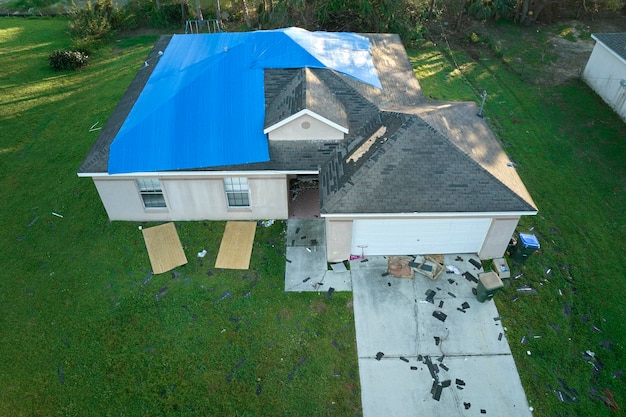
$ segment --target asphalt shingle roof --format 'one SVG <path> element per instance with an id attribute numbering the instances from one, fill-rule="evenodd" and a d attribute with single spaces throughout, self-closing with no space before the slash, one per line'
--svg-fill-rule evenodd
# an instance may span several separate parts
<path id="1" fill-rule="evenodd" d="M 325 214 L 378 213 L 505 212 L 535 212 L 536 206 L 499 142 L 484 120 L 476 115 L 478 109 L 474 102 L 426 102 L 399 36 L 387 34 L 367 34 L 371 47 L 371 55 L 383 89 L 378 88 L 332 70 L 317 68 L 293 69 L 266 69 L 264 73 L 264 90 L 267 127 L 306 108 L 350 129 L 344 140 L 268 141 L 270 160 L 265 162 L 196 169 L 216 171 L 238 170 L 301 171 L 319 171 L 321 212 Z M 108 148 L 149 76 L 149 67 L 140 71 L 81 167 L 79 173 L 107 172 Z M 151 56 L 166 47 L 169 38 L 165 37 L 157 42 Z"/>

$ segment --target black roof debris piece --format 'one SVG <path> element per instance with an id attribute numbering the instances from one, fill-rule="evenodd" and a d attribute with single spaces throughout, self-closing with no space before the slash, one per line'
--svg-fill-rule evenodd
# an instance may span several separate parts
<path id="1" fill-rule="evenodd" d="M 383 277 L 385 277 L 391 274 L 389 272 L 385 272 L 380 275 Z"/>
<path id="2" fill-rule="evenodd" d="M 456 295 L 451 292 L 448 292 L 448 296 L 449 295 L 454 298 L 456 298 Z"/>
<path id="3" fill-rule="evenodd" d="M 295 233 L 296 234 L 298 234 L 300 230 L 300 227 L 297 227 Z"/>
<path id="4" fill-rule="evenodd" d="M 432 316 L 443 322 L 445 322 L 447 315 L 441 311 L 437 310 L 432 313 Z"/>
<path id="5" fill-rule="evenodd" d="M 442 364 L 440 364 L 440 367 L 446 371 L 449 371 L 449 369 L 446 365 Z"/>
<path id="6" fill-rule="evenodd" d="M 291 263 L 293 262 L 289 259 L 287 258 L 286 258 L 286 262 Z"/>
<path id="7" fill-rule="evenodd" d="M 376 355 L 376 360 L 380 361 L 384 356 L 384 353 L 382 352 L 378 352 Z"/>
<path id="8" fill-rule="evenodd" d="M 457 378 L 455 381 L 455 384 L 461 386 L 466 386 L 465 381 L 462 380 Z"/>
<path id="9" fill-rule="evenodd" d="M 387 284 L 390 288 L 391 284 L 389 281 Z"/>
<path id="10" fill-rule="evenodd" d="M 64 366 L 60 365 L 58 367 L 58 371 L 59 381 L 61 385 L 64 385 L 65 381 L 65 377 L 63 367 Z"/>
<path id="11" fill-rule="evenodd" d="M 442 300 L 440 300 L 438 307 L 438 308 L 442 308 L 444 304 L 444 301 Z"/>
<path id="12" fill-rule="evenodd" d="M 306 278 L 302 281 L 304 283 L 310 280 L 310 277 L 308 277 Z"/>
<path id="13" fill-rule="evenodd" d="M 482 409 L 480 410 L 481 414 L 486 414 L 486 410 L 484 409 Z"/>
<path id="14" fill-rule="evenodd" d="M 400 356 L 399 359 L 407 363 L 410 361 L 406 358 L 402 356 Z"/>
<path id="15" fill-rule="evenodd" d="M 464 408 L 467 410 L 468 409 L 471 407 L 471 403 L 467 402 L 462 403 L 464 404 Z"/>
<path id="16" fill-rule="evenodd" d="M 162 286 L 159 291 L 159 293 L 155 295 L 155 300 L 158 301 L 162 298 L 164 297 L 167 292 L 168 289 L 167 286 Z"/>
<path id="17" fill-rule="evenodd" d="M 482 269 L 482 264 L 478 261 L 470 257 L 469 262 L 470 263 L 478 269 Z"/>
<path id="18" fill-rule="evenodd" d="M 297 372 L 300 368 L 306 361 L 307 360 L 307 356 L 302 356 L 298 361 L 295 367 L 292 372 L 288 375 L 288 379 L 289 381 L 293 380 Z"/>
<path id="19" fill-rule="evenodd" d="M 469 309 L 470 307 L 469 303 L 467 302 L 465 302 L 460 306 L 464 309 Z"/>
<path id="20" fill-rule="evenodd" d="M 417 366 L 410 366 L 410 369 L 413 370 L 417 370 L 418 369 Z"/>
<path id="21" fill-rule="evenodd" d="M 439 362 L 442 363 L 445 357 L 445 355 L 443 355 L 437 358 L 438 363 Z"/>
<path id="22" fill-rule="evenodd" d="M 463 262 L 464 260 L 462 257 L 458 256 L 455 258 L 455 261 Z"/>
<path id="23" fill-rule="evenodd" d="M 439 402 L 440 398 L 442 391 L 443 387 L 435 381 L 434 380 L 431 390 L 432 398 Z"/>
<path id="24" fill-rule="evenodd" d="M 436 336 L 434 336 L 434 338 L 436 346 L 438 346 L 440 342 L 440 337 Z"/>
<path id="25" fill-rule="evenodd" d="M 472 282 L 477 283 L 479 282 L 477 278 L 469 272 L 465 272 L 461 275 L 464 276 L 468 281 Z"/>
<path id="26" fill-rule="evenodd" d="M 460 308 L 457 307 L 457 310 L 463 313 L 467 313 L 466 312 L 464 309 Z"/>
<path id="27" fill-rule="evenodd" d="M 453 279 L 448 279 L 449 284 L 454 284 L 455 282 L 455 280 Z M 447 271 L 450 272 L 455 273 L 452 271 Z"/>
<path id="28" fill-rule="evenodd" d="M 494 317 L 493 320 L 496 321 L 500 321 L 501 319 L 499 316 L 498 317 Z"/>
<path id="29" fill-rule="evenodd" d="M 245 361 L 245 358 L 241 358 L 235 365 L 233 368 L 233 369 L 230 374 L 226 377 L 226 382 L 230 382 L 233 378 L 238 369 L 242 366 Z"/>
<path id="30" fill-rule="evenodd" d="M 476 296 L 477 294 L 477 290 L 475 287 L 473 288 L 472 289 L 473 296 L 474 295 Z"/>
<path id="31" fill-rule="evenodd" d="M 426 299 L 427 302 L 435 304 L 434 303 L 434 297 L 436 294 L 436 292 L 430 289 L 428 289 L 425 294 L 427 296 Z"/>
<path id="32" fill-rule="evenodd" d="M 501 341 L 502 339 L 503 333 L 500 332 L 498 336 L 498 341 Z"/>
<path id="33" fill-rule="evenodd" d="M 446 380 L 441 382 L 441 386 L 444 388 L 449 387 L 451 384 L 451 380 Z"/>

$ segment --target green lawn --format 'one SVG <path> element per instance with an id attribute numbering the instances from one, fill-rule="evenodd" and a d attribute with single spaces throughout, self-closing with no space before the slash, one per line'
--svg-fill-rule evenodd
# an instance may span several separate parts
<path id="1" fill-rule="evenodd" d="M 360 393 L 351 294 L 284 294 L 284 225 L 280 222 L 269 228 L 258 227 L 250 271 L 217 271 L 213 267 L 224 224 L 220 222 L 189 222 L 176 224 L 189 262 L 172 273 L 153 276 L 138 223 L 109 222 L 91 180 L 78 178 L 75 172 L 98 135 L 89 128 L 103 126 L 151 48 L 156 37 L 125 38 L 96 54 L 87 68 L 76 72 L 56 73 L 48 68 L 47 55 L 54 50 L 69 47 L 66 20 L 1 18 L 0 25 L 0 223 L 3 273 L 0 282 L 0 411 L 1 416 L 134 416 L 147 415 L 350 416 L 360 413 Z M 209 254 L 201 261 L 195 254 L 205 248 Z"/>
<path id="2" fill-rule="evenodd" d="M 87 68 L 73 73 L 55 73 L 48 68 L 47 54 L 69 46 L 65 20 L 1 18 L 0 25 L 0 224 L 4 271 L 0 283 L 0 416 L 145 415 L 312 415 L 351 416 L 361 412 L 351 295 L 284 294 L 284 224 L 258 229 L 250 271 L 220 271 L 212 268 L 224 225 L 219 222 L 189 222 L 176 225 L 190 263 L 173 274 L 152 275 L 138 223 L 109 222 L 90 181 L 76 177 L 76 170 L 97 136 L 89 127 L 103 126 L 150 49 L 155 37 L 124 38 L 96 54 Z M 518 230 L 536 233 L 543 248 L 512 273 L 524 275 L 495 297 L 527 395 L 536 416 L 617 416 L 604 404 L 612 398 L 623 410 L 626 406 L 624 342 L 626 338 L 626 258 L 624 254 L 626 235 L 626 126 L 581 82 L 574 80 L 563 85 L 534 83 L 544 63 L 555 59 L 545 37 L 546 30 L 500 26 L 497 36 L 480 33 L 485 40 L 478 60 L 463 52 L 466 44 L 429 44 L 409 52 L 426 96 L 442 100 L 476 100 L 487 89 L 486 118 L 505 146 L 540 209 L 539 215 L 524 219 Z M 559 401 L 556 389 L 577 398 L 572 404 Z M 586 350 L 594 352 L 598 371 L 582 356 Z M 538 294 L 518 293 L 517 288 L 530 283 Z M 204 248 L 209 254 L 201 261 L 194 255 Z"/>
<path id="3" fill-rule="evenodd" d="M 494 39 L 486 32 L 486 42 L 480 50 L 480 59 L 473 59 L 462 51 L 469 45 L 458 42 L 450 48 L 428 44 L 410 54 L 425 95 L 447 100 L 473 100 L 480 104 L 479 94 L 485 89 L 489 94 L 485 109 L 486 119 L 502 141 L 539 208 L 538 216 L 524 218 L 517 230 L 537 235 L 543 248 L 523 265 L 514 267 L 513 276 L 524 274 L 496 298 L 529 402 L 539 416 L 603 416 L 616 415 L 604 404 L 613 401 L 623 410 L 626 406 L 626 389 L 624 385 L 626 325 L 626 255 L 626 140 L 626 125 L 583 83 L 575 78 L 562 85 L 533 82 L 540 76 L 543 63 L 538 58 L 538 48 L 545 52 L 546 63 L 553 59 L 554 51 L 546 47 L 546 32 L 558 33 L 563 27 L 535 29 L 501 24 Z M 557 389 L 577 399 L 574 403 L 560 402 Z M 595 354 L 598 370 L 582 355 L 589 350 Z M 529 283 L 538 294 L 519 293 L 518 288 Z"/>

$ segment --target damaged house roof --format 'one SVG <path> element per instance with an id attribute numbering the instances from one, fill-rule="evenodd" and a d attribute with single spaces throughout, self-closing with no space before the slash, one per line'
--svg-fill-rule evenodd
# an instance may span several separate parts
<path id="1" fill-rule="evenodd" d="M 79 170 L 80 175 L 180 170 L 228 171 L 233 170 L 319 171 L 321 214 L 447 212 L 536 212 L 536 206 L 499 142 L 482 118 L 476 116 L 478 109 L 474 102 L 434 102 L 425 100 L 399 36 L 389 34 L 356 34 L 312 32 L 292 28 L 279 31 L 262 31 L 245 34 L 179 35 L 159 39 L 147 62 L 161 61 L 140 70 Z M 345 133 L 343 140 L 269 140 L 265 133 L 303 112 L 308 112 Z M 182 71 L 159 70 L 167 55 L 175 56 Z M 199 56 L 196 52 L 183 53 L 201 45 L 199 38 L 209 38 L 210 51 Z M 237 49 L 241 49 L 236 66 L 232 68 L 225 56 Z M 206 115 L 196 123 L 190 121 L 199 109 Z M 171 123 L 167 128 L 154 128 L 154 123 Z M 142 96 L 148 97 L 141 113 Z M 173 41 L 177 52 L 169 55 Z M 186 92 L 177 99 L 176 95 L 181 89 Z M 217 87 L 222 83 L 239 86 Z"/>

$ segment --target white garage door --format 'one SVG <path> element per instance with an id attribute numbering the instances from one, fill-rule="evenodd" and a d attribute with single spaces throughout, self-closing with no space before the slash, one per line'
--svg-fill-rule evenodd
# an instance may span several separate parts
<path id="1" fill-rule="evenodd" d="M 363 246 L 365 255 L 403 255 L 426 254 L 479 253 L 487 234 L 491 222 L 491 218 L 471 218 L 469 219 L 396 219 L 374 220 L 354 220 L 353 225 L 351 254 L 360 254 Z"/>

